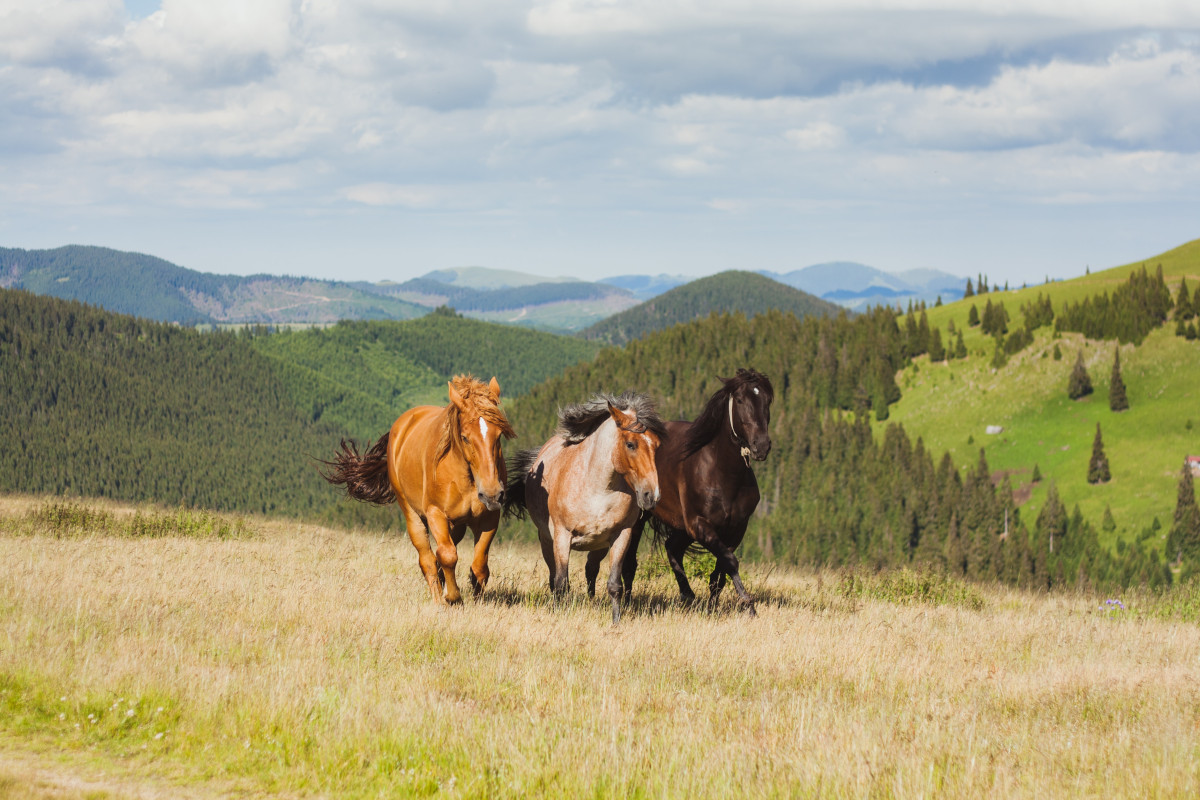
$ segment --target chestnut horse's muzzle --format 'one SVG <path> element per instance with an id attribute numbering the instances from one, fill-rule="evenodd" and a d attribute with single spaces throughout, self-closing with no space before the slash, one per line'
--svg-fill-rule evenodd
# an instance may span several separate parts
<path id="1" fill-rule="evenodd" d="M 501 509 L 505 498 L 505 491 L 502 487 L 496 494 L 492 495 L 485 494 L 482 490 L 478 490 L 478 497 L 488 511 L 495 511 Z"/>
<path id="2" fill-rule="evenodd" d="M 636 493 L 637 503 L 640 509 L 644 511 L 648 511 L 654 508 L 659 498 L 659 491 L 652 492 L 647 490 L 641 490 Z"/>

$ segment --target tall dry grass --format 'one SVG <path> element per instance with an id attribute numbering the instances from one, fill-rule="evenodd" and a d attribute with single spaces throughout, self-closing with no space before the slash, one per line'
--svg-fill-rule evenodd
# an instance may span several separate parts
<path id="1" fill-rule="evenodd" d="M 488 598 L 440 613 L 431 605 L 407 540 L 279 522 L 243 521 L 243 537 L 97 534 L 83 527 L 49 532 L 33 508 L 0 518 L 0 752 L 42 759 L 65 772 L 82 770 L 227 793 L 347 796 L 577 797 L 1179 797 L 1200 795 L 1200 627 L 1148 618 L 1131 602 L 1125 611 L 1101 611 L 1096 597 L 1030 595 L 903 576 L 879 579 L 747 567 L 747 584 L 764 599 L 754 620 L 727 604 L 713 610 L 679 608 L 673 579 L 661 574 L 638 584 L 638 598 L 617 629 L 610 627 L 606 601 L 582 596 L 582 562 L 572 562 L 574 596 L 560 607 L 550 601 L 538 552 L 497 543 Z"/>

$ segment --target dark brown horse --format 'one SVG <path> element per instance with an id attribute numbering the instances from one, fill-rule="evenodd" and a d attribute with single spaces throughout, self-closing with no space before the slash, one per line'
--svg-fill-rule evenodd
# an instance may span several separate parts
<path id="1" fill-rule="evenodd" d="M 743 585 L 739 572 L 739 561 L 733 551 L 742 543 L 748 522 L 760 499 L 756 477 L 750 466 L 750 460 L 764 461 L 771 447 L 768 429 L 774 387 L 764 373 L 740 368 L 733 378 L 721 379 L 723 384 L 693 422 L 677 421 L 667 422 L 667 434 L 655 455 L 661 496 L 650 515 L 644 515 L 637 525 L 622 568 L 626 594 L 630 593 L 636 568 L 636 548 L 647 518 L 664 542 L 668 560 L 685 602 L 696 599 L 681 563 L 688 548 L 697 542 L 716 557 L 716 566 L 709 580 L 711 602 L 715 603 L 729 577 L 741 601 L 754 616 L 754 601 Z"/>

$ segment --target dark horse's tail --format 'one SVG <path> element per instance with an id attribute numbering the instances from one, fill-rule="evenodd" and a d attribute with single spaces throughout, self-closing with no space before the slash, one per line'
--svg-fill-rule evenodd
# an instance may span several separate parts
<path id="1" fill-rule="evenodd" d="M 541 448 L 532 448 L 520 451 L 509 461 L 507 469 L 509 477 L 508 483 L 505 489 L 505 498 L 503 506 L 503 513 L 505 517 L 524 520 L 526 512 L 526 480 L 529 471 L 537 459 Z"/>
<path id="2" fill-rule="evenodd" d="M 387 462 L 387 450 L 390 432 L 384 434 L 370 449 L 360 456 L 357 443 L 353 440 L 341 440 L 339 449 L 332 461 L 322 461 L 331 471 L 321 471 L 322 477 L 333 485 L 345 485 L 347 494 L 354 499 L 381 505 L 386 505 L 396 501 L 396 496 L 388 475 Z"/>

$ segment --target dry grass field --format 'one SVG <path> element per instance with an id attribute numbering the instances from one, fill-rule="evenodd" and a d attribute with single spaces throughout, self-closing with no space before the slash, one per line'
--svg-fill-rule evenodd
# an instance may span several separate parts
<path id="1" fill-rule="evenodd" d="M 143 508 L 137 514 L 101 505 L 73 506 L 9 497 L 0 501 L 0 795 L 22 798 L 397 797 L 1194 797 L 1200 794 L 1200 628 L 1152 596 L 1122 598 L 1124 610 L 1091 596 L 1022 594 L 900 573 L 884 576 L 802 573 L 749 565 L 743 574 L 762 602 L 754 620 L 727 602 L 715 609 L 676 606 L 674 581 L 653 563 L 620 627 L 610 627 L 607 599 L 588 600 L 582 591 L 582 561 L 573 562 L 573 598 L 556 607 L 545 590 L 545 569 L 534 549 L 496 544 L 487 598 L 441 612 L 430 605 L 408 541 L 276 520 L 236 520 Z"/>

